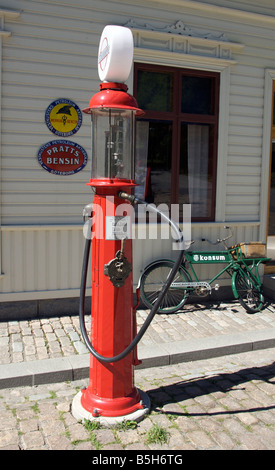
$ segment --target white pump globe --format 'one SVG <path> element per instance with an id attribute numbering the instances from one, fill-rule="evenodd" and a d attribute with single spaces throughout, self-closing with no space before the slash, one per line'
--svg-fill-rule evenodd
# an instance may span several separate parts
<path id="1" fill-rule="evenodd" d="M 103 31 L 100 39 L 98 55 L 98 72 L 100 80 L 104 82 L 111 82 L 124 83 L 129 76 L 131 70 L 133 59 L 133 52 L 134 46 L 132 33 L 130 29 L 125 27 L 113 25 L 106 25 Z"/>

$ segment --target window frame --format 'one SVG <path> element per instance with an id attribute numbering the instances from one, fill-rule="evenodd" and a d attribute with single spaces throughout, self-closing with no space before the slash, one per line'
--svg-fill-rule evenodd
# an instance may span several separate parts
<path id="1" fill-rule="evenodd" d="M 162 111 L 144 110 L 145 114 L 139 120 L 151 121 L 155 120 L 160 121 L 171 121 L 173 126 L 172 135 L 172 150 L 171 173 L 171 194 L 170 203 L 175 205 L 178 201 L 179 185 L 180 151 L 180 140 L 182 123 L 191 124 L 208 124 L 213 126 L 214 131 L 212 146 L 213 151 L 211 160 L 212 170 L 212 196 L 211 201 L 210 216 L 204 217 L 196 217 L 192 218 L 192 222 L 211 222 L 215 221 L 217 182 L 218 145 L 219 127 L 219 112 L 220 90 L 220 71 L 215 72 L 206 70 L 190 69 L 178 67 L 135 62 L 134 65 L 134 78 L 133 82 L 134 94 L 138 99 L 137 89 L 138 81 L 138 70 L 165 73 L 173 73 L 174 78 L 173 107 L 173 111 Z M 181 110 L 181 84 L 183 75 L 185 75 L 212 79 L 212 88 L 213 114 L 195 114 L 183 113 Z"/>

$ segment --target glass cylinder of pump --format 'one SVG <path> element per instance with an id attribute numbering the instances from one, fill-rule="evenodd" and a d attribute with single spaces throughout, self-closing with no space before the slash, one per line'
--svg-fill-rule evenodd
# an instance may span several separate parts
<path id="1" fill-rule="evenodd" d="M 125 109 L 107 108 L 97 108 L 92 110 L 92 153 L 91 180 L 102 180 L 106 179 L 117 180 L 134 180 L 134 126 L 135 120 L 134 111 Z"/>
<path id="2" fill-rule="evenodd" d="M 91 178 L 88 185 L 97 187 L 111 184 L 116 185 L 124 184 L 133 186 L 134 182 L 134 151 L 135 129 L 135 117 L 143 114 L 142 110 L 138 108 L 137 102 L 133 96 L 127 93 L 128 88 L 125 84 L 121 83 L 104 82 L 99 85 L 100 91 L 91 98 L 88 108 L 83 109 L 83 112 L 91 114 L 92 120 L 92 155 Z"/>

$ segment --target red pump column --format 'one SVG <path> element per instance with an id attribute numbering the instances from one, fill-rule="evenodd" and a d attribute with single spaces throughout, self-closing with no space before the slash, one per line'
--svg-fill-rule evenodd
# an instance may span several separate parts
<path id="1" fill-rule="evenodd" d="M 111 359 L 123 352 L 132 341 L 136 333 L 135 309 L 133 305 L 132 258 L 132 240 L 127 231 L 131 229 L 132 206 L 118 196 L 121 191 L 131 192 L 135 185 L 134 176 L 134 138 L 135 116 L 142 113 L 133 97 L 127 93 L 127 85 L 117 82 L 100 83 L 100 91 L 91 98 L 88 108 L 82 110 L 92 116 L 92 173 L 89 185 L 94 188 L 92 247 L 92 295 L 91 318 L 91 343 L 98 354 Z M 135 349 L 123 358 L 113 362 L 104 362 L 91 355 L 90 362 L 89 385 L 73 399 L 73 415 L 78 419 L 99 419 L 101 423 L 107 425 L 127 419 L 132 420 L 140 420 L 149 410 L 150 404 L 148 396 L 134 386 L 134 366 L 138 363 Z M 117 229 L 121 223 L 124 227 L 125 220 L 127 230 L 121 234 Z M 108 37 L 103 33 L 103 44 L 108 44 Z M 115 28 L 115 39 L 120 31 Z M 129 30 L 126 28 L 129 39 Z"/>
<path id="2" fill-rule="evenodd" d="M 103 228 L 95 219 L 95 235 L 92 241 L 92 297 L 91 320 L 91 342 L 98 353 L 107 357 L 113 357 L 121 353 L 131 342 L 134 336 L 135 326 L 135 319 L 132 300 L 133 296 L 132 273 L 130 273 L 121 287 L 115 287 L 106 273 L 106 267 L 110 261 L 116 259 L 116 255 L 121 249 L 121 240 L 106 240 L 106 217 L 114 217 L 117 209 L 122 202 L 115 194 L 113 204 L 110 197 L 102 192 L 110 191 L 110 187 L 99 190 L 95 197 L 94 204 L 101 208 L 98 214 L 104 214 Z M 133 350 L 123 359 L 113 363 L 101 363 L 91 353 L 89 385 L 82 393 L 81 402 L 83 408 L 91 413 L 95 417 L 113 417 L 124 416 L 139 410 L 143 410 L 142 397 L 134 385 L 134 375 L 135 355 Z M 132 264 L 132 241 L 128 238 L 125 242 L 124 255 L 129 263 Z M 112 188 L 114 192 L 126 188 Z M 100 238 L 102 228 L 104 238 Z"/>

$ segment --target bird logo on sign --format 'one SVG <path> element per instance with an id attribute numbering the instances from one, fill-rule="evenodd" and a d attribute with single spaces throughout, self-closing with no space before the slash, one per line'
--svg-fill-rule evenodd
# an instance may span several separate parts
<path id="1" fill-rule="evenodd" d="M 62 107 L 56 114 L 62 114 L 62 116 L 61 118 L 64 126 L 66 125 L 67 121 L 67 115 L 71 116 L 71 114 L 70 110 L 71 106 L 70 105 L 66 105 Z"/>

